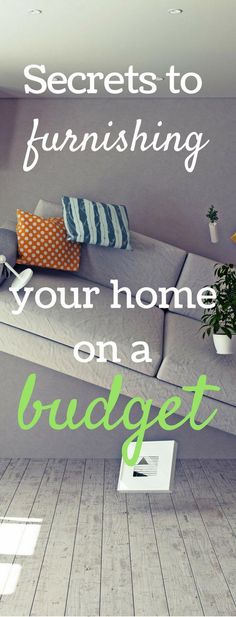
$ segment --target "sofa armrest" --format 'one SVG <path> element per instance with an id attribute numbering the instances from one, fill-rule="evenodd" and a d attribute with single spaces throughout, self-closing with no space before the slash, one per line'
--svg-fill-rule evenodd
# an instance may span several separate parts
<path id="1" fill-rule="evenodd" d="M 12 221 L 6 221 L 0 228 L 0 254 L 5 255 L 8 263 L 13 266 L 15 265 L 17 256 L 17 242 L 16 227 L 16 223 Z M 3 263 L 0 267 L 0 286 L 10 274 Z"/>

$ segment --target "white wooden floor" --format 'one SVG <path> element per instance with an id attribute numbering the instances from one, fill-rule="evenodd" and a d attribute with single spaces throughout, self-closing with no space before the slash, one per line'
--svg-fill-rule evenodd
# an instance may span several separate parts
<path id="1" fill-rule="evenodd" d="M 125 495 L 116 493 L 119 463 L 115 461 L 48 460 L 0 460 L 0 615 L 35 616 L 58 615 L 85 616 L 130 615 L 148 616 L 167 615 L 236 615 L 236 461 L 203 461 L 195 460 L 178 462 L 175 492 L 171 495 Z"/>

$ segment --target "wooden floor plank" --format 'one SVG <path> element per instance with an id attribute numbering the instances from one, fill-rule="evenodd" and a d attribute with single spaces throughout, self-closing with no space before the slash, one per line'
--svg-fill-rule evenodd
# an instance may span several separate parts
<path id="1" fill-rule="evenodd" d="M 52 615 L 64 615 L 70 572 L 75 535 L 84 471 L 84 461 L 69 460 L 67 464 L 61 487 L 54 517 L 43 562 L 31 612 L 31 615 L 43 616 Z"/>
<path id="2" fill-rule="evenodd" d="M 175 490 L 173 494 L 173 500 L 182 533 L 196 583 L 203 610 L 206 615 L 235 615 L 235 606 L 230 592 L 204 525 L 202 519 L 185 474 L 180 463 L 178 461 L 177 468 Z"/>
<path id="3" fill-rule="evenodd" d="M 60 460 L 56 461 L 49 461 L 44 474 L 41 484 L 31 511 L 31 518 L 42 519 L 41 527 L 38 541 L 33 555 L 25 557 L 16 557 L 15 564 L 22 566 L 22 572 L 14 594 L 8 596 L 4 596 L 0 606 L 0 615 L 11 616 L 29 616 L 41 567 L 45 549 L 47 543 L 56 504 L 65 467 L 66 460 Z"/>
<path id="4" fill-rule="evenodd" d="M 197 615 L 199 616 L 203 614 L 202 608 L 194 578 L 177 518 L 170 495 L 160 494 L 150 494 L 150 501 L 157 543 L 159 552 L 164 583 L 167 596 L 170 615 L 179 615 L 186 616 Z"/>
<path id="5" fill-rule="evenodd" d="M 232 483 L 232 468 L 229 461 L 219 460 L 201 460 L 201 465 L 205 472 L 213 490 L 227 518 L 229 523 L 236 534 L 236 499 L 235 497 L 236 493 L 235 488 Z"/>
<path id="6" fill-rule="evenodd" d="M 8 509 L 16 491 L 24 474 L 29 463 L 28 459 L 12 459 L 9 464 L 6 468 L 1 478 L 0 483 L 0 516 L 4 517 Z"/>
<path id="7" fill-rule="evenodd" d="M 31 615 L 72 615 L 76 617 L 98 615 L 190 615 L 236 615 L 235 601 L 236 593 L 235 539 L 236 523 L 236 461 L 178 461 L 174 495 L 141 494 L 125 495 L 116 492 L 119 469 L 119 461 L 86 461 L 85 470 L 83 461 L 55 461 L 0 460 L 0 523 L 12 526 L 20 519 L 22 526 L 32 529 L 34 524 L 40 525 L 40 533 L 32 554 L 22 554 L 26 530 L 18 539 L 15 554 L 7 554 L 4 534 L 0 535 L 0 577 L 5 566 L 22 568 L 14 593 L 0 597 L 0 615 L 25 617 Z"/>
<path id="8" fill-rule="evenodd" d="M 9 579 L 14 571 L 14 564 L 16 555 L 24 556 L 25 550 L 31 550 L 30 543 L 34 543 L 34 538 L 37 531 L 36 527 L 29 526 L 31 508 L 39 487 L 46 465 L 46 461 L 36 460 L 30 461 L 25 471 L 10 503 L 5 516 L 0 521 L 1 525 L 0 529 L 0 533 L 3 532 L 5 537 L 9 534 L 8 544 L 9 548 L 7 551 L 6 540 L 4 541 L 5 554 L 1 555 L 1 542 L 0 545 L 1 565 L 8 564 L 9 573 L 5 581 L 7 585 Z M 4 596 L 3 594 L 0 610 L 1 615 L 1 608 L 4 604 Z"/>
<path id="9" fill-rule="evenodd" d="M 214 479 L 216 484 L 215 485 L 216 490 L 218 490 L 220 495 L 223 496 L 228 493 L 233 494 L 235 487 L 232 483 L 236 481 L 236 462 L 230 460 L 210 459 L 201 459 L 201 464 L 207 476 L 209 475 L 209 480 Z"/>
<path id="10" fill-rule="evenodd" d="M 7 468 L 10 463 L 10 459 L 0 459 L 0 480 Z"/>
<path id="11" fill-rule="evenodd" d="M 235 603 L 236 603 L 236 538 L 218 501 L 205 474 L 200 462 L 195 460 L 191 461 L 182 461 L 182 466 L 184 470 L 196 501 L 209 537 Z M 235 614 L 236 612 L 236 604 L 235 606 Z"/>
<path id="12" fill-rule="evenodd" d="M 43 460 L 30 460 L 28 465 L 11 502 L 7 511 L 7 517 L 12 518 L 29 518 L 31 510 L 42 478 L 46 467 L 47 461 Z"/>
<path id="13" fill-rule="evenodd" d="M 120 464 L 118 461 L 108 460 L 105 464 L 104 503 L 103 530 L 102 563 L 101 598 L 100 614 L 103 616 L 112 615 L 121 616 L 134 614 L 132 583 L 130 567 L 130 555 L 128 531 L 126 503 L 126 495 L 116 492 Z"/>
<path id="14" fill-rule="evenodd" d="M 82 494 L 73 556 L 66 610 L 66 615 L 85 615 L 88 617 L 92 615 L 99 615 L 100 588 L 101 568 L 101 555 L 103 519 L 103 504 L 104 460 L 87 460 L 86 463 Z"/>
<path id="15" fill-rule="evenodd" d="M 157 549 L 152 517 L 150 509 L 148 494 L 127 494 L 128 521 L 131 558 L 131 567 L 133 584 L 134 602 L 135 614 L 144 616 L 155 615 L 169 615 L 159 556 Z"/>

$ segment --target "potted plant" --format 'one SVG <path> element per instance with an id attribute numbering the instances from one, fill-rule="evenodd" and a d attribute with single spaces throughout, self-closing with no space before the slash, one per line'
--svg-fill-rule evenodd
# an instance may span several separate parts
<path id="1" fill-rule="evenodd" d="M 213 243 L 217 243 L 219 239 L 218 236 L 217 221 L 218 223 L 218 213 L 214 206 L 212 205 L 211 205 L 206 215 L 209 220 L 209 226 L 211 242 Z"/>
<path id="2" fill-rule="evenodd" d="M 203 333 L 203 337 L 213 335 L 213 339 L 216 350 L 218 354 L 232 354 L 234 351 L 234 345 L 236 330 L 236 272 L 235 267 L 231 264 L 220 265 L 216 264 L 214 272 L 216 279 L 211 288 L 215 290 L 216 294 L 216 300 L 213 308 L 206 307 L 201 318 Z M 206 298 L 205 303 L 209 303 Z"/>

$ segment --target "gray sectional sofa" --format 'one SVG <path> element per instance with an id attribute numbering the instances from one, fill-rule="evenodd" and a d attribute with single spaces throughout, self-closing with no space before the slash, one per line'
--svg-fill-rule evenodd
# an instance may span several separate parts
<path id="1" fill-rule="evenodd" d="M 147 310 L 138 307 L 127 309 L 123 297 L 121 309 L 109 309 L 112 298 L 110 279 L 119 279 L 119 287 L 128 285 L 134 295 L 140 287 L 147 286 L 157 289 L 161 287 L 189 287 L 195 292 L 212 282 L 214 262 L 153 239 L 131 232 L 132 252 L 91 246 L 83 246 L 80 271 L 74 274 L 36 269 L 30 284 L 35 290 L 45 286 L 53 288 L 98 285 L 101 291 L 95 300 L 93 310 L 64 310 L 57 304 L 54 308 L 42 311 L 36 306 L 33 296 L 29 298 L 25 310 L 19 315 L 13 315 L 11 311 L 17 306 L 9 289 L 10 283 L 7 279 L 0 288 L 1 411 L 0 455 L 51 456 L 78 456 L 87 454 L 96 456 L 117 455 L 117 445 L 121 443 L 125 433 L 117 432 L 107 435 L 101 430 L 92 435 L 89 431 L 83 430 L 75 432 L 65 431 L 63 435 L 50 430 L 45 419 L 40 427 L 26 433 L 21 431 L 17 425 L 16 411 L 21 391 L 28 373 L 36 371 L 37 375 L 36 395 L 47 403 L 60 395 L 63 409 L 71 398 L 77 397 L 82 408 L 92 397 L 103 394 L 110 388 L 114 377 L 119 371 L 123 376 L 123 398 L 119 401 L 117 413 L 126 399 L 138 395 L 146 399 L 153 399 L 154 412 L 169 396 L 179 394 L 183 400 L 183 406 L 178 412 L 179 416 L 184 416 L 190 408 L 193 394 L 181 391 L 183 385 L 195 385 L 200 374 L 206 373 L 209 382 L 221 387 L 221 391 L 204 397 L 199 415 L 200 420 L 205 419 L 217 406 L 218 412 L 211 426 L 236 436 L 236 356 L 217 356 L 211 339 L 203 341 L 199 332 L 201 309 L 175 309 L 172 297 L 169 310 L 164 311 L 157 306 Z M 87 340 L 91 342 L 112 340 L 117 343 L 121 363 L 117 365 L 112 362 L 98 363 L 96 358 L 85 364 L 76 361 L 73 355 L 74 344 L 82 340 Z M 133 364 L 130 357 L 131 343 L 137 340 L 144 340 L 148 342 L 153 363 Z M 41 202 L 36 209 L 36 213 L 45 216 L 61 214 L 60 206 L 48 208 Z M 160 437 L 158 427 L 154 427 L 146 438 Z M 189 439 L 189 429 L 185 427 L 181 439 Z M 14 223 L 3 226 L 14 230 Z M 230 455 L 232 455 L 233 437 L 230 442 Z M 168 439 L 171 435 L 162 433 L 161 437 Z M 173 436 L 178 442 L 178 430 Z M 219 432 L 212 429 L 211 435 Z"/>

